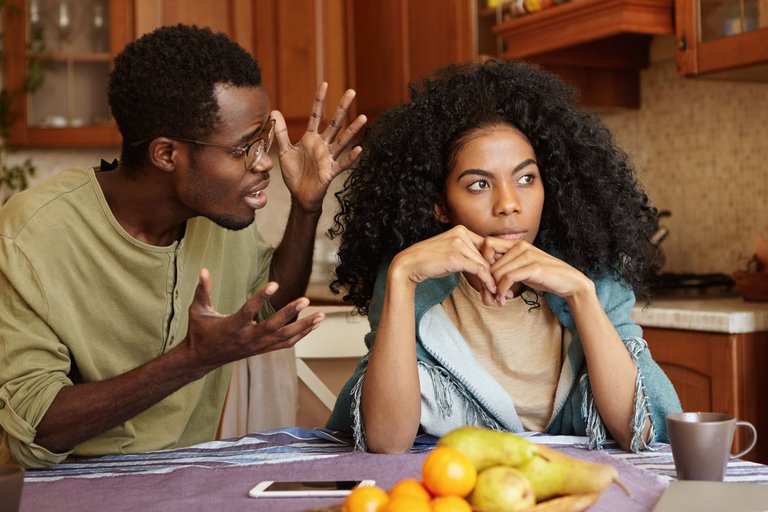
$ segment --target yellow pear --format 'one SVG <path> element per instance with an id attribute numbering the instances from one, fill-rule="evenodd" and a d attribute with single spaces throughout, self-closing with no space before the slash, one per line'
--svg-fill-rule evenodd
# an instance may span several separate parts
<path id="1" fill-rule="evenodd" d="M 514 512 L 527 510 L 536 504 L 536 500 L 533 490 L 529 481 L 520 471 L 508 466 L 499 465 L 486 468 L 478 474 L 477 481 L 469 498 L 474 510 L 481 512 Z"/>
<path id="2" fill-rule="evenodd" d="M 516 467 L 531 460 L 539 449 L 538 445 L 512 433 L 471 426 L 464 426 L 456 429 L 442 436 L 437 444 L 452 447 L 463 454 L 472 461 L 478 471 L 491 466 L 502 465 Z"/>
<path id="3" fill-rule="evenodd" d="M 562 496 L 554 498 L 538 503 L 533 507 L 525 512 L 582 512 L 588 509 L 598 500 L 600 494 L 594 493 L 588 494 L 575 494 Z"/>
<path id="4" fill-rule="evenodd" d="M 577 459 L 540 444 L 539 451 L 540 457 L 535 457 L 517 468 L 527 477 L 531 484 L 538 503 L 554 496 L 573 494 L 579 494 L 600 493 L 615 481 L 628 492 L 618 480 L 618 472 L 615 467 L 607 464 L 594 463 Z"/>

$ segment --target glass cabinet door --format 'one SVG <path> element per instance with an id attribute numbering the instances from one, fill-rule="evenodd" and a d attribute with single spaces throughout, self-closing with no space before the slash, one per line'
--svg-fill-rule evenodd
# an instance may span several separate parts
<path id="1" fill-rule="evenodd" d="M 106 91 L 111 62 L 109 47 L 109 3 L 105 0 L 28 0 L 29 18 L 28 31 L 42 30 L 48 54 L 45 64 L 45 76 L 43 84 L 36 92 L 28 97 L 27 120 L 29 127 L 46 127 L 59 128 L 104 125 L 110 122 Z"/>
<path id="2" fill-rule="evenodd" d="M 119 145 L 121 139 L 107 105 L 107 87 L 113 59 L 133 37 L 134 25 L 134 0 L 7 0 L 15 8 L 9 9 L 4 20 L 4 43 L 7 51 L 6 66 L 6 83 L 9 89 L 18 91 L 13 108 L 20 115 L 8 134 L 11 146 L 44 147 L 90 147 Z M 41 60 L 42 85 L 31 93 L 25 92 L 24 84 L 28 74 L 29 47 L 31 42 L 38 41 L 41 36 L 45 47 Z"/>
<path id="3" fill-rule="evenodd" d="M 674 0 L 677 43 L 676 56 L 678 73 L 687 76 L 697 76 L 731 80 L 768 81 L 768 0 Z"/>
<path id="4" fill-rule="evenodd" d="M 700 43 L 757 30 L 768 26 L 768 0 L 698 0 Z"/>

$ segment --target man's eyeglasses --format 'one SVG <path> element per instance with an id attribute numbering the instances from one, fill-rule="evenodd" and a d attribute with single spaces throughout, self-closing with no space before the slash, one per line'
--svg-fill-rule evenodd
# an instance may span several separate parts
<path id="1" fill-rule="evenodd" d="M 252 142 L 244 146 L 231 146 L 185 138 L 170 136 L 167 137 L 174 140 L 205 146 L 217 147 L 227 149 L 238 158 L 244 158 L 244 165 L 246 170 L 252 170 L 257 164 L 263 155 L 268 152 L 271 147 L 274 137 L 275 120 L 270 118 L 267 123 L 263 128 L 258 138 Z M 157 137 L 152 137 L 131 143 L 131 146 L 137 147 Z"/>

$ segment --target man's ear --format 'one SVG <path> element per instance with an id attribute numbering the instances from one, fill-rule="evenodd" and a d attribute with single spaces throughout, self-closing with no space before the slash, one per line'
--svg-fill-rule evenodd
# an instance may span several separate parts
<path id="1" fill-rule="evenodd" d="M 450 220 L 445 210 L 445 206 L 443 205 L 441 200 L 439 200 L 434 203 L 433 208 L 433 212 L 435 216 L 438 221 L 444 224 L 450 224 Z"/>
<path id="2" fill-rule="evenodd" d="M 174 140 L 164 137 L 158 137 L 149 142 L 148 153 L 148 159 L 153 166 L 165 172 L 174 172 L 176 165 L 176 161 L 178 157 L 177 150 L 177 145 Z"/>

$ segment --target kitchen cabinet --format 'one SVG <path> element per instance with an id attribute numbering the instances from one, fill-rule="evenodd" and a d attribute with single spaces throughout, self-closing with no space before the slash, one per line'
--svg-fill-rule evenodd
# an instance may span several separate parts
<path id="1" fill-rule="evenodd" d="M 358 110 L 372 118 L 385 109 L 405 102 L 408 98 L 408 84 L 446 64 L 471 61 L 475 55 L 475 20 L 476 0 L 448 0 L 440 2 L 400 0 L 347 0 L 347 11 L 352 29 L 350 35 L 349 44 L 353 84 L 358 93 Z"/>
<path id="2" fill-rule="evenodd" d="M 697 75 L 721 78 L 768 81 L 768 0 L 676 0 L 676 26 L 677 47 L 676 58 L 678 72 L 686 76 Z"/>
<path id="3" fill-rule="evenodd" d="M 654 359 L 662 368 L 673 383 L 685 411 L 705 411 L 727 413 L 752 423 L 758 430 L 757 446 L 743 458 L 768 464 L 768 409 L 765 405 L 765 398 L 768 394 L 768 332 L 751 332 L 734 334 L 645 327 L 644 334 Z M 747 433 L 737 428 L 733 448 L 741 451 L 749 437 Z"/>
<path id="4" fill-rule="evenodd" d="M 508 59 L 522 59 L 542 65 L 579 89 L 581 102 L 584 106 L 614 108 L 638 108 L 640 104 L 639 71 L 649 65 L 649 46 L 653 36 L 674 33 L 673 13 L 673 0 L 580 0 L 559 5 L 531 14 L 511 19 L 495 26 L 493 31 L 503 38 L 506 44 L 500 57 Z"/>
<path id="5" fill-rule="evenodd" d="M 41 88 L 33 94 L 19 94 L 14 98 L 13 109 L 20 114 L 9 133 L 9 143 L 14 146 L 58 147 L 79 146 L 113 146 L 119 144 L 120 138 L 117 128 L 110 116 L 106 95 L 108 75 L 113 58 L 133 36 L 133 3 L 129 0 L 52 0 L 47 2 L 40 0 L 9 0 L 4 20 L 5 76 L 8 89 L 22 91 L 26 74 L 26 52 L 32 29 L 43 28 L 48 51 L 45 60 L 45 79 Z"/>
<path id="6" fill-rule="evenodd" d="M 9 88 L 22 87 L 25 76 L 25 46 L 30 34 L 30 4 L 38 5 L 42 13 L 51 52 L 43 88 L 33 96 L 22 94 L 16 98 L 15 106 L 20 115 L 10 134 L 9 142 L 14 146 L 62 147 L 117 146 L 121 140 L 118 129 L 109 115 L 106 97 L 108 74 L 113 58 L 130 41 L 160 26 L 182 23 L 209 27 L 213 30 L 223 32 L 254 55 L 262 66 L 263 84 L 270 97 L 271 108 L 280 109 L 287 121 L 290 139 L 297 140 L 305 130 L 317 84 L 323 81 L 329 82 L 326 117 L 331 115 L 338 99 L 349 86 L 346 45 L 348 29 L 345 0 L 264 0 L 257 2 L 242 0 L 189 2 L 181 0 L 71 0 L 67 3 L 73 18 L 77 13 L 77 25 L 66 45 L 59 41 L 58 32 L 47 26 L 55 20 L 50 15 L 61 0 L 11 0 L 19 14 L 9 13 L 5 20 L 5 46 L 8 55 L 6 73 Z M 106 28 L 97 34 L 91 23 L 96 6 L 102 6 Z M 97 49 L 97 36 L 102 37 L 106 44 Z"/>

